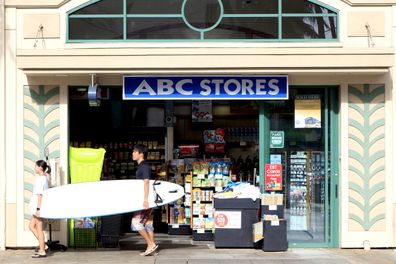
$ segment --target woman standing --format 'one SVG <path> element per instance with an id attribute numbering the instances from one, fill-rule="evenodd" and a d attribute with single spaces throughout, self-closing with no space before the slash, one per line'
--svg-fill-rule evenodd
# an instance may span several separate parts
<path id="1" fill-rule="evenodd" d="M 40 216 L 40 209 L 42 202 L 42 198 L 44 190 L 48 189 L 48 176 L 52 170 L 44 160 L 38 160 L 35 164 L 35 173 L 37 174 L 33 191 L 33 195 L 30 201 L 29 207 L 31 212 L 34 212 L 30 221 L 29 227 L 30 231 L 34 234 L 37 239 L 39 243 L 39 249 L 37 253 L 32 256 L 32 258 L 42 258 L 47 256 L 46 254 L 43 227 L 43 220 Z"/>

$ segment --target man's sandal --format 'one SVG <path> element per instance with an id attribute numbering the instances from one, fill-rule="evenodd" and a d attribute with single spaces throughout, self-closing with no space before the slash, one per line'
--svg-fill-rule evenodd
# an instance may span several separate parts
<path id="1" fill-rule="evenodd" d="M 155 251 L 158 247 L 158 245 L 155 245 L 153 248 L 149 249 L 144 252 L 140 253 L 141 256 L 148 256 L 154 253 Z"/>
<path id="2" fill-rule="evenodd" d="M 44 258 L 48 256 L 45 254 L 37 254 L 39 253 L 33 255 L 30 257 L 35 258 Z"/>

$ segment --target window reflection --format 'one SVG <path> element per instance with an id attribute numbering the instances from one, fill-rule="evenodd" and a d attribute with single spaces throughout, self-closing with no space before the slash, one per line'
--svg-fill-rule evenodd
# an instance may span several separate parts
<path id="1" fill-rule="evenodd" d="M 336 39 L 336 22 L 334 17 L 287 17 L 282 19 L 282 37 L 285 39 Z"/>
<path id="2" fill-rule="evenodd" d="M 180 14 L 181 9 L 183 0 L 166 0 L 168 1 L 160 0 L 127 0 L 127 14 Z"/>
<path id="3" fill-rule="evenodd" d="M 73 13 L 74 14 L 122 14 L 123 12 L 123 0 L 102 0 L 89 5 Z"/>
<path id="4" fill-rule="evenodd" d="M 225 14 L 274 14 L 278 13 L 278 0 L 264 0 L 266 1 L 260 0 L 222 0 L 223 5 Z"/>
<path id="5" fill-rule="evenodd" d="M 324 40 L 337 40 L 337 22 L 338 14 L 333 10 L 306 0 L 186 0 L 136 0 L 103 0 L 95 2 L 69 14 L 69 21 L 68 40 L 101 40 L 105 39 L 124 40 L 171 40 L 194 39 L 198 41 L 213 40 L 248 40 L 253 39 L 260 40 L 276 40 L 281 41 L 290 39 L 295 40 L 313 39 Z M 280 29 L 279 24 L 280 18 L 282 22 Z M 201 31 L 205 31 L 202 37 Z"/>
<path id="6" fill-rule="evenodd" d="M 306 0 L 291 0 L 287 1 L 283 0 L 282 3 L 282 13 L 297 13 L 302 14 L 306 13 L 327 14 L 334 14 L 336 13 L 332 11 L 326 8 L 325 8 L 313 3 Z"/>
<path id="7" fill-rule="evenodd" d="M 277 18 L 224 18 L 218 26 L 213 30 L 205 34 L 205 38 L 210 39 L 274 39 L 278 38 Z"/>
<path id="8" fill-rule="evenodd" d="M 149 18 L 128 18 L 127 23 L 127 27 L 128 31 L 127 36 L 128 39 L 199 39 L 200 35 L 199 32 L 194 31 L 187 27 L 181 18 L 155 18 L 157 19 Z"/>
<path id="9" fill-rule="evenodd" d="M 185 17 L 188 22 L 192 26 L 198 29 L 206 29 L 212 27 L 218 20 L 220 16 L 220 6 L 218 0 L 189 0 L 186 4 L 184 9 Z"/>
<path id="10" fill-rule="evenodd" d="M 73 38 L 78 39 L 82 39 L 86 40 L 91 39 L 123 39 L 123 19 L 111 18 L 80 18 L 78 19 L 69 19 L 69 33 Z"/>

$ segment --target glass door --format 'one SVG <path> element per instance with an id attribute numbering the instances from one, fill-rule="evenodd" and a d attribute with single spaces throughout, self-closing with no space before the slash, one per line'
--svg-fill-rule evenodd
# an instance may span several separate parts
<path id="1" fill-rule="evenodd" d="M 337 94 L 338 88 L 330 87 L 295 87 L 289 87 L 289 100 L 266 102 L 264 106 L 264 113 L 268 138 L 264 143 L 269 150 L 264 157 L 267 163 L 282 164 L 282 191 L 276 191 L 284 195 L 285 217 L 287 221 L 289 246 L 300 246 L 325 247 L 338 246 L 338 209 L 336 205 L 338 201 L 337 193 L 338 173 L 338 124 L 337 120 L 338 108 Z"/>

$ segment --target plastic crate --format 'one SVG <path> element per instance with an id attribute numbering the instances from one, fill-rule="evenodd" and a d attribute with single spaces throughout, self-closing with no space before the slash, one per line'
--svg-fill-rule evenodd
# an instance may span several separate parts
<path id="1" fill-rule="evenodd" d="M 96 228 L 75 228 L 74 231 L 74 247 L 77 248 L 96 248 L 97 246 L 97 232 Z"/>
<path id="2" fill-rule="evenodd" d="M 105 235 L 101 235 L 100 242 L 101 247 L 106 248 L 118 248 L 119 246 L 119 241 L 120 237 L 118 236 Z"/>

